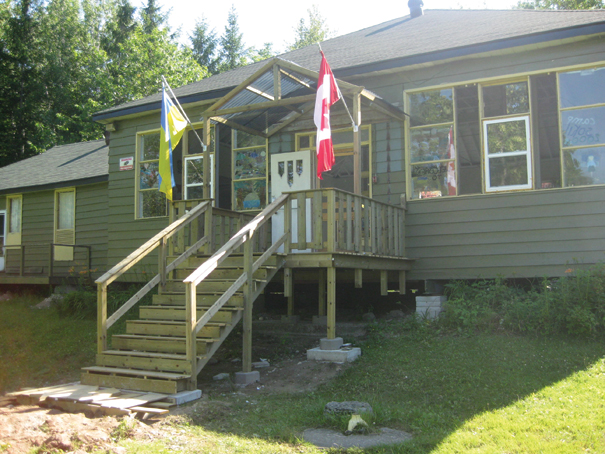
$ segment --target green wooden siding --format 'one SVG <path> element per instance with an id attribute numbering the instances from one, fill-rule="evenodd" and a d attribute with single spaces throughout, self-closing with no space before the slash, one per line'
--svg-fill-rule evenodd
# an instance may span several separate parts
<path id="1" fill-rule="evenodd" d="M 605 186 L 587 188 L 575 188 L 545 191 L 527 191 L 514 193 L 412 201 L 408 202 L 407 223 L 407 256 L 417 259 L 409 275 L 409 279 L 436 279 L 469 278 L 502 276 L 507 277 L 535 277 L 564 275 L 567 269 L 591 264 L 605 260 Z"/>
<path id="2" fill-rule="evenodd" d="M 50 250 L 50 244 L 54 242 L 54 219 L 55 191 L 50 189 L 45 191 L 23 193 L 22 218 L 22 244 L 25 248 L 25 256 L 24 271 L 28 274 L 47 276 L 49 272 Z M 75 224 L 77 245 L 87 245 L 92 247 L 91 256 L 91 268 L 97 270 L 91 276 L 99 276 L 106 268 L 107 240 L 107 183 L 94 184 L 76 187 L 76 213 Z M 84 249 L 76 248 L 73 261 L 55 261 L 53 265 L 53 274 L 77 274 L 88 269 L 88 252 Z M 7 252 L 7 269 L 11 272 L 18 272 L 20 264 L 20 252 L 14 249 Z M 2 205 L 7 202 L 2 198 Z"/>

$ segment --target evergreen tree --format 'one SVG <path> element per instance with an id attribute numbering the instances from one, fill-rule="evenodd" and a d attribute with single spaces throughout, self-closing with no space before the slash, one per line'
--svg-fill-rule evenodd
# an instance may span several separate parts
<path id="1" fill-rule="evenodd" d="M 219 72 L 223 72 L 231 70 L 238 67 L 244 66 L 248 63 L 247 54 L 248 53 L 243 42 L 243 34 L 239 32 L 239 27 L 237 21 L 237 14 L 234 6 L 232 6 L 228 16 L 228 20 L 224 34 L 220 37 L 221 53 L 221 62 L 219 68 Z"/>
<path id="2" fill-rule="evenodd" d="M 140 14 L 141 18 L 142 27 L 144 32 L 150 34 L 154 30 L 163 28 L 167 21 L 169 13 L 162 13 L 162 8 L 156 4 L 156 0 L 147 0 L 147 5 L 142 9 Z"/>
<path id="3" fill-rule="evenodd" d="M 250 58 L 255 62 L 265 60 L 272 57 L 277 54 L 273 51 L 273 43 L 265 43 L 263 48 L 259 50 L 254 49 L 256 48 L 251 48 L 249 52 Z"/>
<path id="4" fill-rule="evenodd" d="M 605 8 L 604 0 L 531 0 L 527 1 L 519 1 L 516 7 L 518 9 L 540 9 L 563 10 L 578 10 L 601 9 Z"/>
<path id="5" fill-rule="evenodd" d="M 220 58 L 218 54 L 218 39 L 214 29 L 210 30 L 206 20 L 203 16 L 200 21 L 197 21 L 192 35 L 190 35 L 190 40 L 192 48 L 192 52 L 194 57 L 200 66 L 205 67 L 211 75 L 219 73 Z"/>
<path id="6" fill-rule="evenodd" d="M 324 41 L 331 37 L 331 32 L 326 23 L 326 19 L 321 16 L 317 5 L 313 5 L 310 9 L 307 10 L 308 16 L 308 24 L 305 20 L 305 18 L 301 18 L 298 25 L 295 29 L 295 42 L 287 48 L 290 50 L 294 50 Z"/>

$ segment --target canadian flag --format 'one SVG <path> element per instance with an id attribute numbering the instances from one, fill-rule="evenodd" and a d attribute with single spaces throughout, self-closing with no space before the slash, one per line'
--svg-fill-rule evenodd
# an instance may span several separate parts
<path id="1" fill-rule="evenodd" d="M 447 165 L 447 177 L 448 195 L 456 195 L 456 188 L 455 165 L 455 161 L 450 161 Z M 448 136 L 448 158 L 453 160 L 455 157 L 455 149 L 453 135 L 453 127 L 451 127 Z"/>
<path id="2" fill-rule="evenodd" d="M 316 101 L 314 113 L 314 122 L 318 129 L 317 134 L 317 177 L 322 180 L 322 172 L 330 170 L 334 162 L 334 154 L 331 136 L 330 119 L 330 107 L 340 99 L 339 91 L 333 74 L 322 50 L 321 52 L 322 58 L 319 75 Z"/>

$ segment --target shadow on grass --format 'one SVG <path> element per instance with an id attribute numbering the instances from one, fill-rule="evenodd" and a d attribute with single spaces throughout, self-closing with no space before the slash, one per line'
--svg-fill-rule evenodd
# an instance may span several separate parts
<path id="1" fill-rule="evenodd" d="M 428 335 L 422 336 L 391 332 L 388 336 L 383 333 L 375 334 L 363 347 L 363 357 L 352 367 L 332 382 L 313 393 L 301 395 L 237 396 L 226 397 L 230 403 L 229 415 L 199 421 L 206 429 L 246 437 L 260 437 L 270 440 L 294 441 L 305 428 L 328 426 L 330 422 L 323 415 L 323 406 L 330 401 L 356 400 L 370 402 L 376 412 L 376 425 L 405 430 L 414 434 L 414 440 L 401 445 L 387 448 L 376 448 L 367 452 L 429 453 L 465 423 L 477 415 L 503 408 L 588 368 L 605 355 L 605 346 L 601 341 L 554 338 L 538 338 L 487 334 L 468 337 Z"/>

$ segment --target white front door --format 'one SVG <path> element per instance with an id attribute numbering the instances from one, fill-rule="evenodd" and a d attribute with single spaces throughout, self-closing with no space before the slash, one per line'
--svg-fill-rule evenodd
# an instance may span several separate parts
<path id="1" fill-rule="evenodd" d="M 291 191 L 300 191 L 312 188 L 312 180 L 313 176 L 312 165 L 313 150 L 304 150 L 295 152 L 283 153 L 271 155 L 271 197 L 273 201 L 283 193 Z M 272 217 L 272 238 L 273 242 L 283 235 L 284 217 L 283 207 Z M 296 220 L 297 206 L 297 200 L 292 201 L 292 243 L 298 242 L 297 236 L 298 224 Z M 311 242 L 311 201 L 307 199 L 307 206 L 306 233 L 307 241 Z M 284 251 L 282 246 L 280 252 Z"/>

